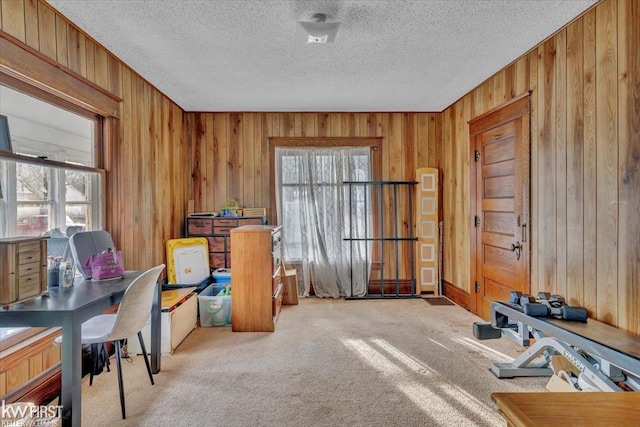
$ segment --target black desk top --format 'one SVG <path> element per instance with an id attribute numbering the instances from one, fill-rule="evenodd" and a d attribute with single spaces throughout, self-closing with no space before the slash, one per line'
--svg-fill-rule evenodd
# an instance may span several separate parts
<path id="1" fill-rule="evenodd" d="M 123 279 L 104 281 L 76 280 L 73 286 L 68 288 L 56 287 L 49 288 L 49 296 L 41 296 L 31 300 L 17 304 L 0 311 L 0 323 L 4 326 L 51 326 L 58 324 L 58 320 L 53 319 L 54 315 L 72 312 L 77 313 L 81 319 L 83 310 L 89 307 L 93 307 L 97 304 L 106 308 L 118 302 L 125 291 L 135 278 L 139 277 L 142 271 L 127 271 Z M 44 320 L 45 316 L 52 320 Z"/>

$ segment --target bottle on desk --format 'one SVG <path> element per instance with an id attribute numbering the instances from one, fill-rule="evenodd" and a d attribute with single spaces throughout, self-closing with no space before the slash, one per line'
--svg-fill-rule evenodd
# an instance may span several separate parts
<path id="1" fill-rule="evenodd" d="M 59 264 L 59 287 L 69 287 L 73 286 L 74 278 L 74 270 L 73 272 L 74 266 L 73 261 L 68 260 L 66 261 L 61 261 Z"/>

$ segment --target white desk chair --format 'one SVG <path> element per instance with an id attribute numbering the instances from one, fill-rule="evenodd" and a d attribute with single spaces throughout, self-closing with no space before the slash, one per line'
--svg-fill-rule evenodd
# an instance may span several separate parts
<path id="1" fill-rule="evenodd" d="M 77 232 L 69 237 L 69 245 L 74 262 L 78 270 L 85 279 L 91 278 L 91 269 L 86 266 L 87 262 L 92 255 L 98 254 L 109 248 L 116 249 L 111 235 L 107 231 L 101 230 L 93 231 Z"/>
<path id="2" fill-rule="evenodd" d="M 130 284 L 123 296 L 116 314 L 104 314 L 96 316 L 84 322 L 81 328 L 81 339 L 83 344 L 92 344 L 108 342 L 114 342 L 116 354 L 116 361 L 122 414 L 122 418 L 126 419 L 124 391 L 122 379 L 120 340 L 126 339 L 137 334 L 149 377 L 152 385 L 154 383 L 149 361 L 141 331 L 147 322 L 151 312 L 157 280 L 165 265 L 161 264 L 143 273 Z M 60 342 L 65 337 L 59 337 L 56 341 Z"/>

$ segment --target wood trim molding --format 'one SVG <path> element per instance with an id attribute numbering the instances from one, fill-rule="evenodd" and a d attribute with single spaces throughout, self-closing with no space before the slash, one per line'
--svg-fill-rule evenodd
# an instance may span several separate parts
<path id="1" fill-rule="evenodd" d="M 30 327 L 15 333 L 11 335 L 0 340 L 0 354 L 11 348 L 12 346 L 16 345 L 25 340 L 39 334 L 48 328 L 42 327 Z"/>
<path id="2" fill-rule="evenodd" d="M 478 133 L 490 128 L 494 127 L 529 113 L 531 108 L 530 105 L 530 90 L 520 95 L 473 119 L 469 121 L 469 134 L 471 138 Z M 486 117 L 492 115 L 494 116 L 487 120 Z M 494 113 L 499 112 L 499 114 Z"/>
<path id="3" fill-rule="evenodd" d="M 347 147 L 364 146 L 368 146 L 375 150 L 381 149 L 382 145 L 382 137 L 269 137 L 269 143 L 271 147 L 338 147 L 343 146 Z"/>
<path id="4" fill-rule="evenodd" d="M 467 310 L 469 310 L 470 294 L 458 287 L 450 283 L 443 279 L 444 287 L 444 295 L 454 302 L 462 307 Z"/>
<path id="5" fill-rule="evenodd" d="M 103 169 L 63 162 L 28 156 L 2 151 L 0 154 L 0 159 L 2 159 L 41 166 L 48 167 L 82 171 L 96 173 L 100 174 L 102 178 L 104 178 L 105 170 Z"/>
<path id="6" fill-rule="evenodd" d="M 42 90 L 71 103 L 105 117 L 120 117 L 120 103 L 122 99 L 118 97 L 83 77 L 64 67 L 4 32 L 0 31 L 0 79 L 0 83 L 11 77 Z"/>

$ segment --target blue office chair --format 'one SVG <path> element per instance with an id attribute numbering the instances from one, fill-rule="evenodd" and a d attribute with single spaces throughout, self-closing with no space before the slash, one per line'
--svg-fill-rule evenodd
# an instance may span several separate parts
<path id="1" fill-rule="evenodd" d="M 151 312 L 157 280 L 166 265 L 162 264 L 143 273 L 130 284 L 123 296 L 116 314 L 104 314 L 93 317 L 82 324 L 81 329 L 81 338 L 82 344 L 95 344 L 109 342 L 113 342 L 115 347 L 120 398 L 122 414 L 122 418 L 126 419 L 125 401 L 121 365 L 121 353 L 119 341 L 137 334 L 149 377 L 153 386 L 154 382 L 148 357 L 141 331 L 148 321 Z M 65 337 L 58 337 L 55 342 L 60 342 Z"/>

